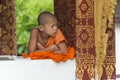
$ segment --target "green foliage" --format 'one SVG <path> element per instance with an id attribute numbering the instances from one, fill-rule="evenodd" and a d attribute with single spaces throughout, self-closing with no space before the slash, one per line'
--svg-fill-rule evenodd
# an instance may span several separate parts
<path id="1" fill-rule="evenodd" d="M 17 23 L 16 22 L 17 26 L 17 31 L 16 29 L 17 33 L 17 39 L 18 53 L 19 55 L 23 52 L 27 53 L 28 51 L 27 52 L 28 45 L 30 34 L 30 32 L 33 27 L 37 27 L 37 18 L 40 12 L 41 13 L 43 11 L 49 11 L 53 13 L 54 11 L 54 6 L 53 8 L 54 4 L 53 6 L 53 0 L 16 0 L 16 15 L 17 19 L 16 17 Z"/>

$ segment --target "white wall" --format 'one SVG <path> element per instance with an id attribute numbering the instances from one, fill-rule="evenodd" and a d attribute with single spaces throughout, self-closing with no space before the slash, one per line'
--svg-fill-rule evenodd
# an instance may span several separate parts
<path id="1" fill-rule="evenodd" d="M 63 62 L 57 63 L 51 60 L 29 60 L 21 59 L 17 59 L 14 61 L 0 61 L 0 80 L 75 80 L 75 68 L 76 70 L 75 66 L 76 68 L 75 64 L 75 60 L 68 60 L 67 62 Z"/>
<path id="2" fill-rule="evenodd" d="M 119 74 L 120 76 L 120 23 L 116 23 L 115 25 L 115 29 L 116 41 L 116 74 Z M 120 80 L 120 79 L 119 78 L 119 80 Z"/>

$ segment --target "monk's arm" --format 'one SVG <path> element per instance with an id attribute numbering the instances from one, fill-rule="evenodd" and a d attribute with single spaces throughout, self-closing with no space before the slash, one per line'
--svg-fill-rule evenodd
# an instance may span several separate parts
<path id="1" fill-rule="evenodd" d="M 68 53 L 68 49 L 66 44 L 63 40 L 62 42 L 58 44 L 59 45 L 54 44 L 46 48 L 45 48 L 39 43 L 37 43 L 37 46 L 41 48 L 35 52 L 37 52 L 50 51 L 52 51 L 56 53 Z"/>
<path id="2" fill-rule="evenodd" d="M 36 29 L 32 29 L 31 34 L 30 32 L 30 37 L 28 47 L 28 53 L 34 52 L 37 48 L 37 44 L 36 46 L 37 42 L 37 30 Z"/>
<path id="3" fill-rule="evenodd" d="M 44 46 L 42 45 L 38 42 L 37 41 L 37 46 L 38 50 L 44 49 L 46 47 L 42 47 Z"/>
<path id="4" fill-rule="evenodd" d="M 37 49 L 36 52 L 40 52 L 47 51 L 55 51 L 59 50 L 58 46 L 55 44 L 52 45 L 46 48 L 44 47 L 39 43 L 37 43 L 37 46 L 40 47 L 38 51 Z"/>
<path id="5" fill-rule="evenodd" d="M 30 38 L 28 46 L 28 53 L 34 52 L 38 52 L 49 51 L 53 51 L 58 50 L 58 48 L 56 44 L 54 44 L 46 48 L 41 45 L 41 44 L 37 42 L 37 29 L 32 29 L 31 33 L 30 34 Z M 38 49 L 38 50 L 37 51 L 37 49 Z"/>
<path id="6" fill-rule="evenodd" d="M 58 44 L 59 50 L 56 50 L 53 52 L 58 53 L 68 53 L 68 49 L 66 44 L 63 40 L 62 42 Z"/>
<path id="7" fill-rule="evenodd" d="M 59 30 L 56 37 L 56 39 L 57 41 L 56 42 L 57 44 L 54 44 L 46 48 L 43 48 L 41 50 L 38 50 L 38 51 L 47 51 L 49 50 L 55 52 L 55 53 L 68 53 L 68 49 L 66 43 L 65 43 L 65 38 L 64 38 L 64 35 Z M 62 41 L 61 43 L 60 41 Z M 41 44 L 40 47 L 41 47 Z M 60 38 L 60 37 L 62 37 Z M 61 40 L 59 41 L 59 40 Z M 60 42 L 60 43 L 59 42 Z M 58 43 L 59 43 L 59 44 Z"/>

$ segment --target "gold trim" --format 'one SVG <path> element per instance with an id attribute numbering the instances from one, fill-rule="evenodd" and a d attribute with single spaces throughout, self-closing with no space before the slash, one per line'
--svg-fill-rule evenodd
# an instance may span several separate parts
<path id="1" fill-rule="evenodd" d="M 4 6 L 0 4 L 0 13 L 7 9 L 7 6 Z"/>
<path id="2" fill-rule="evenodd" d="M 94 3 L 94 15 L 95 31 L 95 39 L 96 55 L 96 68 L 97 72 L 96 72 L 98 76 L 98 79 L 101 80 L 101 79 L 103 72 L 103 63 L 105 59 L 107 46 L 108 36 L 108 34 L 106 32 L 107 26 L 111 28 L 113 25 L 113 19 L 114 13 L 113 15 L 115 8 L 116 0 L 95 0 Z M 109 79 L 111 75 L 112 77 L 112 74 L 108 77 Z M 107 23 L 108 20 L 108 25 Z"/>

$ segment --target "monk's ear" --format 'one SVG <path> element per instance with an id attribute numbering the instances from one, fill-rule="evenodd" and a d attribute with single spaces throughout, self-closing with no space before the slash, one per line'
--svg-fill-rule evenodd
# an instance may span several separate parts
<path id="1" fill-rule="evenodd" d="M 41 25 L 38 27 L 40 31 L 43 31 L 44 27 L 45 26 Z"/>

